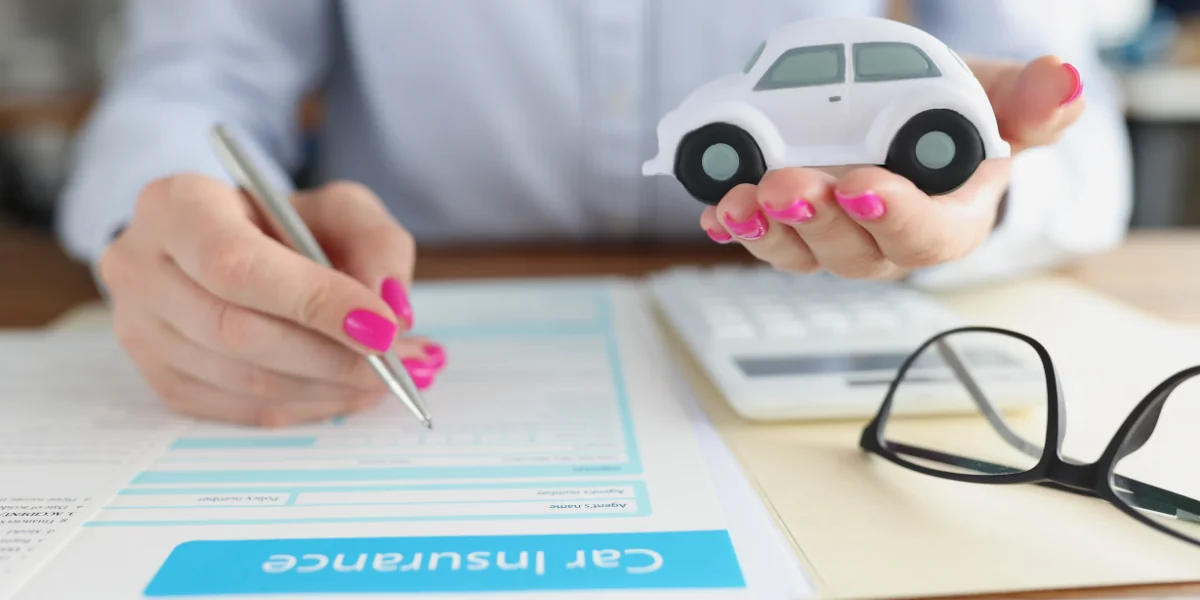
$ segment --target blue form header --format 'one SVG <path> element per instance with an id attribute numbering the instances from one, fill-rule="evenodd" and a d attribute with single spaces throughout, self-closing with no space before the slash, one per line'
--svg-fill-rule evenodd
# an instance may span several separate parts
<path id="1" fill-rule="evenodd" d="M 441 537 L 337 538 L 210 541 L 185 542 L 176 547 L 145 590 L 147 597 L 237 594 L 257 594 L 485 592 L 599 590 L 740 588 L 746 586 L 729 535 L 724 530 L 671 532 Z"/>

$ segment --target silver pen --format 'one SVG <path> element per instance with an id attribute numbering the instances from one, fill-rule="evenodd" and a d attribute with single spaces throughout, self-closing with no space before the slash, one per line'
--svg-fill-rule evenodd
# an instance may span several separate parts
<path id="1" fill-rule="evenodd" d="M 240 186 L 245 189 L 282 239 L 293 248 L 319 264 L 332 268 L 330 261 L 296 211 L 289 199 L 273 189 L 223 124 L 213 126 L 211 138 L 219 156 L 227 169 Z M 432 421 L 417 388 L 405 368 L 392 353 L 380 355 L 368 355 L 367 360 L 384 382 L 390 392 L 397 396 L 426 428 L 432 429 Z"/>

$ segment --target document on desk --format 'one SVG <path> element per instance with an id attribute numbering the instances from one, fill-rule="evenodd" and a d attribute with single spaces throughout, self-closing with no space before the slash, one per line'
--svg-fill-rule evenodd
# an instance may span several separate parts
<path id="1" fill-rule="evenodd" d="M 27 488 L 57 508 L 78 497 L 79 517 L 14 568 L 10 597 L 20 600 L 199 597 L 244 598 L 294 594 L 324 598 L 403 597 L 524 598 L 537 591 L 573 598 L 802 598 L 813 593 L 791 552 L 717 436 L 712 434 L 677 376 L 640 290 L 628 282 L 586 280 L 426 285 L 413 294 L 418 331 L 445 345 L 449 363 L 427 397 L 436 429 L 425 431 L 397 401 L 322 423 L 266 430 L 187 421 L 168 414 L 137 387 L 129 366 L 114 368 L 111 381 L 63 383 L 55 397 L 65 421 L 83 429 L 75 438 L 82 449 L 109 427 L 123 458 L 97 470 L 75 461 L 65 473 L 90 473 L 91 479 L 57 489 L 34 477 L 0 489 L 0 496 L 21 498 Z M 94 420 L 71 415 L 75 404 L 98 411 Z M 1 406 L 7 420 L 14 400 L 6 396 Z"/>
<path id="2" fill-rule="evenodd" d="M 80 335 L 9 334 L 0 337 L 0 598 L 13 591 L 80 527 L 133 474 L 183 429 L 187 422 L 162 412 L 141 382 L 128 375 L 128 366 L 108 336 Z M 89 397 L 89 390 L 102 391 Z"/>

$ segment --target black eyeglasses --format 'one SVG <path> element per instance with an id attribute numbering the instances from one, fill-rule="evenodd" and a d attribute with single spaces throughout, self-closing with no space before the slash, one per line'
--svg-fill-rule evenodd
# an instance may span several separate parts
<path id="1" fill-rule="evenodd" d="M 1173 374 L 1148 393 L 1126 419 L 1095 463 L 1084 463 L 1062 455 L 1066 417 L 1060 380 L 1048 351 L 1038 341 L 1017 332 L 992 327 L 964 327 L 940 333 L 924 343 L 902 363 L 875 418 L 867 425 L 860 439 L 861 448 L 914 471 L 956 481 L 990 484 L 1032 483 L 1105 500 L 1141 522 L 1178 539 L 1200 546 L 1200 485 L 1200 470 L 1172 468 L 1155 458 L 1165 455 L 1193 466 L 1200 453 L 1200 434 L 1195 433 L 1195 421 L 1169 418 L 1178 409 L 1200 410 L 1200 379 L 1196 380 L 1194 397 L 1178 391 L 1200 373 L 1200 365 Z M 1144 481 L 1171 482 L 1174 491 Z M 955 427 L 944 427 L 943 419 L 960 419 Z M 905 417 L 939 415 L 939 420 Z"/>

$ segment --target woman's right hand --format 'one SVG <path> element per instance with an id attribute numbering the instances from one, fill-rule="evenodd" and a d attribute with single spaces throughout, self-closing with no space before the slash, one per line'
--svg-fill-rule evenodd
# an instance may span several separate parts
<path id="1" fill-rule="evenodd" d="M 416 255 L 413 240 L 368 188 L 343 181 L 296 195 L 294 205 L 338 270 L 325 268 L 282 244 L 268 232 L 249 199 L 220 180 L 185 173 L 155 181 L 143 190 L 132 220 L 101 257 L 98 272 L 111 297 L 115 334 L 148 382 L 169 407 L 195 417 L 270 427 L 324 419 L 366 408 L 387 394 L 382 382 L 363 358 L 368 353 L 396 352 L 420 387 L 428 386 L 446 359 L 442 348 L 427 340 L 402 336 L 412 325 L 412 310 L 407 297 Z"/>

